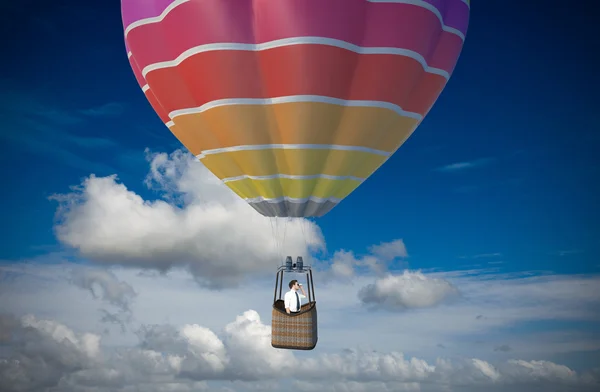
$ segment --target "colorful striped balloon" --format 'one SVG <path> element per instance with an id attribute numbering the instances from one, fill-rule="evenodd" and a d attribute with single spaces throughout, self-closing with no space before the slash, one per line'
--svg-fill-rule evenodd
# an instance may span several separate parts
<path id="1" fill-rule="evenodd" d="M 469 20 L 470 0 L 121 0 L 126 46 L 130 63 L 138 82 L 155 111 L 180 142 L 232 190 L 265 216 L 294 217 L 323 216 L 354 190 L 389 158 L 407 139 L 429 111 L 450 78 L 463 46 Z"/>

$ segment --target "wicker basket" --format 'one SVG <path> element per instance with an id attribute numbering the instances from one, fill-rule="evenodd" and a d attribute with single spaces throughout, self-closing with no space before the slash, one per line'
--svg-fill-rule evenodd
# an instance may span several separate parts
<path id="1" fill-rule="evenodd" d="M 283 300 L 277 300 L 273 306 L 272 313 L 272 346 L 276 348 L 304 350 L 311 350 L 315 348 L 318 339 L 317 328 L 317 315 L 316 302 L 305 304 L 301 307 L 301 313 L 287 314 L 285 310 Z"/>
<path id="2" fill-rule="evenodd" d="M 308 303 L 302 305 L 299 313 L 287 314 L 284 301 L 281 297 L 282 295 L 283 275 L 284 271 L 289 271 L 289 266 L 279 268 L 276 275 L 275 289 L 273 301 L 272 316 L 272 339 L 271 343 L 273 347 L 283 349 L 310 350 L 315 348 L 318 340 L 317 325 L 317 312 L 312 275 L 312 268 L 309 266 L 303 266 L 295 272 L 307 272 L 308 296 Z M 279 289 L 279 298 L 276 296 Z"/>

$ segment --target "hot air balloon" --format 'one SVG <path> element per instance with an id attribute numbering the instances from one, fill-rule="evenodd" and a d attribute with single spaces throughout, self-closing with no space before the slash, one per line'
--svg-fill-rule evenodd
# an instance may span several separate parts
<path id="1" fill-rule="evenodd" d="M 389 159 L 414 131 L 432 107 L 450 78 L 462 50 L 469 21 L 470 0 L 121 0 L 121 8 L 127 54 L 138 83 L 157 114 L 179 141 L 234 192 L 264 216 L 297 218 L 320 217 L 328 213 Z"/>

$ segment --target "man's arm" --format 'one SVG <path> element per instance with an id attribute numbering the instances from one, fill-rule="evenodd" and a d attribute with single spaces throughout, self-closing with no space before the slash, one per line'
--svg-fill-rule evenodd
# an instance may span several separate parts
<path id="1" fill-rule="evenodd" d="M 302 293 L 302 298 L 306 298 L 307 296 L 303 286 L 300 286 L 300 289 Z"/>
<path id="2" fill-rule="evenodd" d="M 284 303 L 286 312 L 289 314 L 290 314 L 290 296 L 286 292 L 284 299 Z"/>

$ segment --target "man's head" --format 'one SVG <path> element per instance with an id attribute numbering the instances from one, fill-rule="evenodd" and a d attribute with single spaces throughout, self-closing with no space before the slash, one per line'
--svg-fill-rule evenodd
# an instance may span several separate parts
<path id="1" fill-rule="evenodd" d="M 294 279 L 289 282 L 289 288 L 292 289 L 297 289 L 299 288 L 299 284 L 297 280 Z"/>

